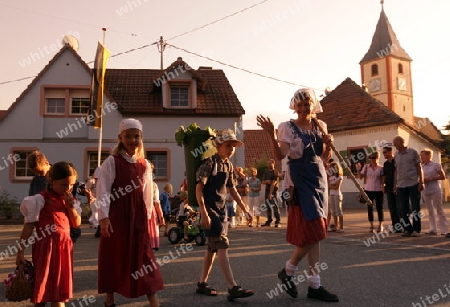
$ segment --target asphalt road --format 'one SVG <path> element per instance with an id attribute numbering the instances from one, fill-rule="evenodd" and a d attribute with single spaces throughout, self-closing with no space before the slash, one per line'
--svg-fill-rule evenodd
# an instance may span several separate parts
<path id="1" fill-rule="evenodd" d="M 283 266 L 293 249 L 285 240 L 285 224 L 280 228 L 250 228 L 242 226 L 231 229 L 229 235 L 231 246 L 229 253 L 232 268 L 237 282 L 244 287 L 254 289 L 255 295 L 245 299 L 239 299 L 232 303 L 227 301 L 226 285 L 216 259 L 209 281 L 220 293 L 217 297 L 209 297 L 195 294 L 195 288 L 200 270 L 205 247 L 193 245 L 191 250 L 183 253 L 180 244 L 172 245 L 165 237 L 161 237 L 161 248 L 155 255 L 166 262 L 161 268 L 166 288 L 159 293 L 162 307 L 181 306 L 322 306 L 368 307 L 387 306 L 404 307 L 450 306 L 450 239 L 442 236 L 425 236 L 405 238 L 397 234 L 387 234 L 376 236 L 368 232 L 368 224 L 365 210 L 350 210 L 345 213 L 345 233 L 331 233 L 321 246 L 322 250 L 321 265 L 324 270 L 321 274 L 322 284 L 331 291 L 339 295 L 340 303 L 328 303 L 306 298 L 307 285 L 304 281 L 298 285 L 299 298 L 295 299 L 280 291 L 277 273 Z M 83 224 L 83 233 L 74 250 L 74 298 L 65 305 L 70 307 L 103 306 L 104 298 L 96 292 L 97 276 L 97 256 L 98 240 L 94 236 L 94 230 Z M 21 229 L 21 225 L 1 225 L 0 230 L 0 251 L 4 251 L 15 242 Z M 148 306 L 146 298 L 128 299 L 116 295 L 116 303 L 121 306 Z M 0 276 L 3 280 L 14 266 L 14 257 L 8 257 L 0 261 Z M 4 300 L 4 287 L 0 285 L 0 306 L 31 306 L 30 302 L 11 303 Z M 307 263 L 303 260 L 296 276 L 301 280 Z M 423 222 L 423 229 L 428 229 L 426 217 Z M 450 216 L 450 209 L 446 208 L 447 216 Z"/>

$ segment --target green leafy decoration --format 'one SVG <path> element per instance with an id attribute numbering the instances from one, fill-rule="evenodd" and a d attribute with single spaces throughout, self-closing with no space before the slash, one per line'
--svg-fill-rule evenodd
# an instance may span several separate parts
<path id="1" fill-rule="evenodd" d="M 178 146 L 184 146 L 182 145 L 186 143 L 187 138 L 193 134 L 200 131 L 206 131 L 210 137 L 215 137 L 216 133 L 216 130 L 212 129 L 211 127 L 207 126 L 203 129 L 202 129 L 194 122 L 185 128 L 183 125 L 180 125 L 180 128 L 175 131 L 175 142 L 176 140 Z"/>

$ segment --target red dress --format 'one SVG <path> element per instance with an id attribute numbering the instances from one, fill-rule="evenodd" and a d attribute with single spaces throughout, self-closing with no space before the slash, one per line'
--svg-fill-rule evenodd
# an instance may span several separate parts
<path id="1" fill-rule="evenodd" d="M 129 163 L 120 155 L 115 155 L 115 180 L 111 189 L 111 202 L 109 212 L 109 218 L 114 232 L 108 237 L 100 237 L 98 268 L 98 293 L 111 293 L 116 292 L 127 298 L 133 298 L 154 293 L 163 289 L 163 282 L 158 264 L 155 259 L 153 251 L 150 245 L 148 226 L 147 210 L 144 201 L 142 183 L 146 167 L 146 160 L 140 160 L 136 163 Z M 113 191 L 129 191 L 129 185 L 133 190 L 128 193 L 121 193 Z"/>
<path id="2" fill-rule="evenodd" d="M 47 302 L 66 302 L 73 297 L 73 243 L 70 237 L 70 224 L 65 205 L 62 197 L 53 192 L 44 192 L 39 193 L 44 197 L 45 204 L 40 213 L 36 228 L 36 238 L 35 242 L 32 246 L 32 256 L 36 274 L 34 292 L 31 301 L 32 303 Z"/>

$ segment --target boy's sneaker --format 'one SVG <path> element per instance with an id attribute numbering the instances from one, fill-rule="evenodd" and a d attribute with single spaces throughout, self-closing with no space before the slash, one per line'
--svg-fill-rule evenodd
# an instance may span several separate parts
<path id="1" fill-rule="evenodd" d="M 314 289 L 310 287 L 308 287 L 308 292 L 307 297 L 309 298 L 313 298 L 329 302 L 339 302 L 339 299 L 337 295 L 333 294 L 328 291 L 322 286 L 321 285 L 318 289 Z"/>
<path id="2" fill-rule="evenodd" d="M 233 288 L 228 290 L 229 295 L 228 296 L 228 301 L 232 301 L 237 298 L 245 298 L 253 295 L 254 294 L 254 290 L 244 289 L 240 286 L 234 286 Z"/>
<path id="3" fill-rule="evenodd" d="M 296 277 L 287 275 L 285 268 L 284 268 L 279 272 L 278 273 L 278 277 L 283 285 L 285 286 L 285 290 L 291 297 L 296 298 L 298 297 L 298 292 L 295 285 L 294 280 L 294 278 Z"/>

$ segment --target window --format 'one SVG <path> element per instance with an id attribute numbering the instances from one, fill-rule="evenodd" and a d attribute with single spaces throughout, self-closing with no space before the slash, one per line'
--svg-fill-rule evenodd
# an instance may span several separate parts
<path id="1" fill-rule="evenodd" d="M 374 76 L 378 75 L 378 66 L 377 64 L 373 64 L 371 67 L 371 75 Z"/>
<path id="2" fill-rule="evenodd" d="M 398 72 L 399 74 L 403 74 L 403 66 L 400 62 L 398 65 Z"/>
<path id="3" fill-rule="evenodd" d="M 41 91 L 41 111 L 43 115 L 47 115 L 59 117 L 64 117 L 85 115 L 88 113 L 90 106 L 90 88 L 86 86 L 75 86 L 71 88 L 63 86 L 51 86 L 53 87 L 42 86 Z"/>
<path id="4" fill-rule="evenodd" d="M 98 152 L 96 151 L 94 152 L 88 152 L 88 172 L 86 177 L 90 177 L 90 174 L 93 174 L 98 165 Z M 102 152 L 101 155 L 101 162 L 100 164 L 109 156 L 109 152 Z"/>
<path id="5" fill-rule="evenodd" d="M 21 158 L 15 160 L 14 168 L 14 179 L 23 179 L 27 180 L 31 179 L 34 175 L 34 174 L 31 169 L 28 168 L 28 158 L 33 151 L 34 150 L 17 150 L 13 152 L 13 156 L 17 155 Z"/>
<path id="6" fill-rule="evenodd" d="M 171 85 L 170 88 L 170 106 L 173 107 L 188 107 L 189 105 L 189 86 L 187 85 Z"/>
<path id="7" fill-rule="evenodd" d="M 46 114 L 65 114 L 65 98 L 46 98 Z"/>
<path id="8" fill-rule="evenodd" d="M 90 107 L 90 98 L 72 98 L 71 105 L 71 114 L 74 115 L 84 115 L 88 114 Z"/>
<path id="9" fill-rule="evenodd" d="M 168 175 L 168 171 L 167 158 L 168 156 L 166 151 L 147 151 L 146 154 L 148 160 L 154 164 L 155 168 L 154 170 L 155 180 L 167 180 Z"/>

